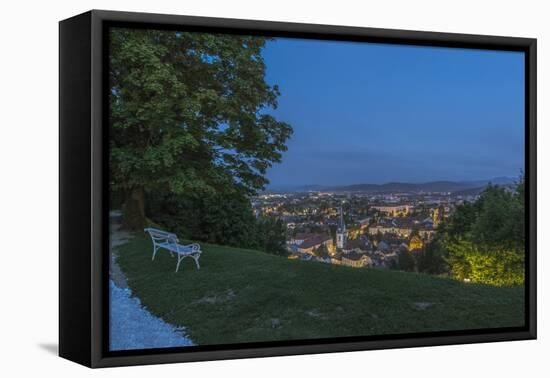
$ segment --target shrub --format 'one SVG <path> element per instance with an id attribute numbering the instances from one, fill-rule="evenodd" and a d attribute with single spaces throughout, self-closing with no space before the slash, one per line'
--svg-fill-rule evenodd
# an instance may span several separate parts
<path id="1" fill-rule="evenodd" d="M 462 240 L 448 245 L 449 257 L 448 257 L 451 268 L 451 275 L 459 280 L 468 279 L 472 282 L 501 286 L 522 285 L 524 282 L 524 252 L 521 250 L 507 249 L 504 247 L 482 247 L 469 241 Z"/>

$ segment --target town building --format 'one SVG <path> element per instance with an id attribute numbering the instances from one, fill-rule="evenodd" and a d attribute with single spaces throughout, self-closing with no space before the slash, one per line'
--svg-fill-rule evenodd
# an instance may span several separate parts
<path id="1" fill-rule="evenodd" d="M 372 265 L 372 261 L 370 257 L 365 254 L 361 254 L 354 252 L 342 254 L 340 263 L 341 265 L 353 267 L 358 268 L 367 267 Z"/>
<path id="2" fill-rule="evenodd" d="M 335 248 L 334 247 L 333 239 L 328 235 L 319 234 L 315 234 L 309 237 L 301 242 L 297 247 L 298 252 L 313 254 L 315 250 L 323 246 L 326 247 L 328 253 L 333 253 Z"/>
<path id="3" fill-rule="evenodd" d="M 299 246 L 300 245 L 307 239 L 312 237 L 316 235 L 312 233 L 297 233 L 295 236 L 291 237 L 289 243 L 295 245 Z"/>
<path id="4" fill-rule="evenodd" d="M 421 236 L 414 235 L 416 236 L 411 237 L 408 247 L 409 251 L 415 251 L 420 250 L 423 248 L 424 244 L 423 240 L 419 237 Z"/>
<path id="5" fill-rule="evenodd" d="M 401 216 L 405 216 L 409 215 L 413 207 L 412 205 L 404 204 L 400 205 L 390 205 L 376 206 L 372 206 L 372 209 L 374 209 L 386 215 L 393 217 Z"/>
<path id="6" fill-rule="evenodd" d="M 367 238 L 363 237 L 359 237 L 359 238 L 351 240 L 347 240 L 342 250 L 344 254 L 354 252 L 362 254 L 372 251 L 373 247 L 371 242 Z"/>

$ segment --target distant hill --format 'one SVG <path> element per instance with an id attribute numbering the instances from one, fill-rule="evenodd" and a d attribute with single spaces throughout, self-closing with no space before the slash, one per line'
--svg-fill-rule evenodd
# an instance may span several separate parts
<path id="1" fill-rule="evenodd" d="M 393 182 L 381 184 L 369 184 L 369 183 L 339 186 L 308 185 L 291 188 L 286 188 L 272 189 L 271 191 L 297 192 L 316 191 L 353 192 L 385 193 L 390 192 L 408 192 L 412 193 L 427 192 L 448 192 L 452 193 L 470 190 L 482 190 L 490 183 L 495 185 L 504 186 L 513 184 L 516 180 L 508 177 L 498 177 L 493 179 L 472 181 L 437 181 L 422 183 Z"/>
<path id="2" fill-rule="evenodd" d="M 388 192 L 452 192 L 467 189 L 471 187 L 471 185 L 464 183 L 448 181 L 433 181 L 435 182 L 419 183 L 405 183 L 395 182 L 383 184 L 362 184 L 339 187 L 333 188 L 333 190 L 340 191 L 355 191 L 379 193 Z"/>

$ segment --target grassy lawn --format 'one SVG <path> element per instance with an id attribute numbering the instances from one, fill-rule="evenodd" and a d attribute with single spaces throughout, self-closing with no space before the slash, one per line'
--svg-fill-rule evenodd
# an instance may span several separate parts
<path id="1" fill-rule="evenodd" d="M 176 262 L 165 250 L 158 251 L 155 261 L 151 261 L 152 244 L 145 236 L 138 236 L 118 249 L 120 266 L 128 278 L 129 286 L 149 311 L 176 326 L 185 326 L 191 339 L 198 345 L 365 335 L 373 335 L 418 332 L 518 326 L 523 326 L 523 287 L 494 287 L 462 283 L 449 279 L 411 273 L 353 268 L 287 259 L 252 250 L 246 250 L 202 243 L 201 270 L 197 270 L 193 260 L 188 258 L 183 261 L 178 273 L 174 273 Z"/>

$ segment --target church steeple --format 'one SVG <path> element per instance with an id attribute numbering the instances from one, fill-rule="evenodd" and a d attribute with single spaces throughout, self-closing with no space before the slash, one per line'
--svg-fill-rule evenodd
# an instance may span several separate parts
<path id="1" fill-rule="evenodd" d="M 343 215 L 343 211 L 342 206 L 340 206 L 339 211 L 339 219 L 337 231 L 336 236 L 336 240 L 337 248 L 342 249 L 343 249 L 345 245 L 346 235 L 346 228 Z"/>

